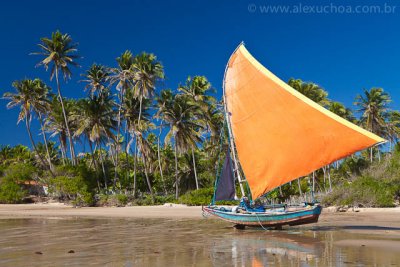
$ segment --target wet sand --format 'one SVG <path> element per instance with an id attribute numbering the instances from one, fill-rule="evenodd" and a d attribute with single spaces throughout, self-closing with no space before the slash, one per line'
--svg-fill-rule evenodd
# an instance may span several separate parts
<path id="1" fill-rule="evenodd" d="M 200 206 L 191 207 L 183 205 L 170 204 L 166 204 L 162 206 L 143 206 L 121 207 L 96 207 L 76 208 L 59 203 L 53 203 L 49 204 L 30 204 L 8 205 L 0 205 L 0 219 L 11 218 L 59 217 L 75 217 L 98 218 L 158 218 L 181 219 L 202 219 L 202 212 Z M 353 227 L 358 226 L 362 231 L 372 227 L 383 230 L 386 228 L 391 229 L 400 229 L 400 207 L 395 208 L 367 208 L 361 209 L 357 212 L 350 211 L 344 212 L 333 212 L 334 209 L 330 208 L 324 209 L 318 223 L 313 225 L 318 225 L 318 227 Z"/>
<path id="2" fill-rule="evenodd" d="M 243 231 L 233 229 L 231 224 L 217 219 L 203 219 L 200 207 L 190 207 L 179 205 L 128 207 L 115 208 L 111 207 L 79 208 L 53 203 L 55 204 L 0 205 L 0 266 L 23 267 L 28 262 L 33 266 L 208 266 L 345 266 L 349 265 L 368 266 L 400 266 L 400 208 L 388 209 L 363 209 L 358 212 L 332 212 L 333 209 L 325 209 L 318 223 L 286 228 L 280 231 L 271 230 L 265 231 L 260 228 L 250 228 Z"/>

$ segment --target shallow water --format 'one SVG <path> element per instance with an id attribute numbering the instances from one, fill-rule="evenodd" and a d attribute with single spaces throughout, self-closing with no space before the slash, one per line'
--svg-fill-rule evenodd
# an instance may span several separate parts
<path id="1" fill-rule="evenodd" d="M 383 233 L 386 229 L 351 229 L 311 226 L 292 228 L 281 231 L 266 231 L 259 229 L 234 230 L 231 225 L 217 220 L 206 219 L 200 220 L 147 219 L 91 219 L 79 218 L 69 219 L 52 217 L 54 218 L 24 219 L 0 219 L 0 266 L 170 266 L 335 266 L 400 266 L 400 236 L 372 234 L 369 232 Z M 393 228 L 390 232 L 400 230 Z"/>

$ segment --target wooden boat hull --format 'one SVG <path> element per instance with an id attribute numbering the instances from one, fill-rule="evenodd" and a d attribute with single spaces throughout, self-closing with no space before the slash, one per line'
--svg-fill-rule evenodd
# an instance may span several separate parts
<path id="1" fill-rule="evenodd" d="M 252 226 L 275 227 L 280 227 L 286 225 L 292 226 L 305 224 L 317 222 L 320 214 L 321 214 L 322 208 L 320 205 L 313 205 L 315 206 L 306 207 L 296 210 L 292 211 L 270 212 L 260 213 L 262 212 L 244 213 L 238 213 L 230 211 L 224 211 L 217 207 L 202 207 L 203 211 L 217 217 L 221 219 L 235 224 L 239 226 Z"/>

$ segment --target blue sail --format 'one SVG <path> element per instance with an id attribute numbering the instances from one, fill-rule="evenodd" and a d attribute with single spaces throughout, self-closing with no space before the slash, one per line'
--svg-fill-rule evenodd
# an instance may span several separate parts
<path id="1" fill-rule="evenodd" d="M 228 150 L 226 154 L 226 156 L 223 167 L 221 173 L 221 174 L 217 182 L 214 201 L 222 200 L 234 200 L 235 198 L 235 193 L 234 176 L 232 166 L 232 161 L 230 155 L 230 151 Z"/>

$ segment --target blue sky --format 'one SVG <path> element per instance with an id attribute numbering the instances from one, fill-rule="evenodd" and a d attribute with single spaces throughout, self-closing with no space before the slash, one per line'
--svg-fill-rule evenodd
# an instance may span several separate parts
<path id="1" fill-rule="evenodd" d="M 330 98 L 351 106 L 355 97 L 363 88 L 382 87 L 393 97 L 393 108 L 400 109 L 400 4 L 388 0 L 385 4 L 395 8 L 394 12 L 385 14 L 364 13 L 360 14 L 343 14 L 338 8 L 354 9 L 361 4 L 367 11 L 371 5 L 384 7 L 383 1 L 323 1 L 311 0 L 295 1 L 261 0 L 210 0 L 172 1 L 124 0 L 104 1 L 100 0 L 72 1 L 3 1 L 0 5 L 1 60 L 0 69 L 0 94 L 12 90 L 11 83 L 16 79 L 40 77 L 55 89 L 55 83 L 49 81 L 49 74 L 42 68 L 34 68 L 40 57 L 28 55 L 36 50 L 40 37 L 47 36 L 57 29 L 70 34 L 79 45 L 81 69 L 73 69 L 73 79 L 61 86 L 66 97 L 84 97 L 83 86 L 79 75 L 94 62 L 115 67 L 115 58 L 128 48 L 134 53 L 145 51 L 155 53 L 164 66 L 167 78 L 163 87 L 176 88 L 179 82 L 184 82 L 188 75 L 206 75 L 217 90 L 219 96 L 225 65 L 231 53 L 240 42 L 244 41 L 248 49 L 260 62 L 285 81 L 292 77 L 315 82 L 327 89 Z M 6 110 L 6 101 L 0 100 L 1 144 L 30 144 L 23 124 L 16 125 L 18 110 Z M 272 7 L 287 6 L 291 8 L 303 8 L 303 13 L 262 13 L 262 7 Z M 329 7 L 325 13 L 311 13 L 318 7 Z M 303 6 L 309 6 L 307 13 Z M 35 133 L 35 139 L 42 139 Z"/>

